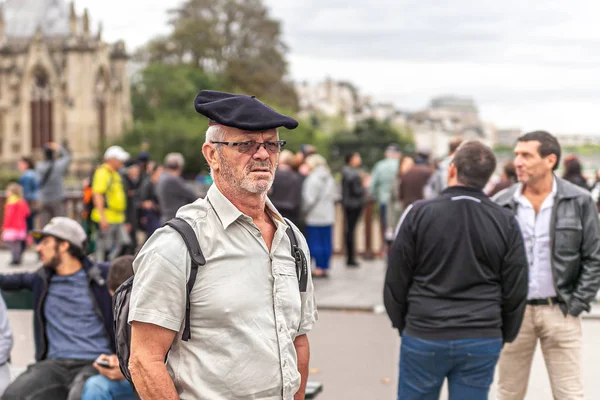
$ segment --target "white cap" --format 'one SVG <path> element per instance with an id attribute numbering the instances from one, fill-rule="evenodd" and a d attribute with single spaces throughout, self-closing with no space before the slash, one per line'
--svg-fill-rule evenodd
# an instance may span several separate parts
<path id="1" fill-rule="evenodd" d="M 35 238 L 41 238 L 47 236 L 51 236 L 69 242 L 84 251 L 85 247 L 87 236 L 84 230 L 78 222 L 66 217 L 54 217 L 44 226 L 42 230 L 38 230 L 32 231 L 32 236 Z"/>
<path id="2" fill-rule="evenodd" d="M 118 146 L 111 146 L 105 151 L 104 156 L 104 160 L 115 159 L 120 161 L 123 162 L 127 161 L 130 157 L 129 153 L 126 152 L 122 147 Z"/>

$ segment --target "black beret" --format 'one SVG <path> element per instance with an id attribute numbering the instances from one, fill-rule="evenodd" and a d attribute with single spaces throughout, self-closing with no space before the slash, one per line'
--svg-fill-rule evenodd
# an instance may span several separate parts
<path id="1" fill-rule="evenodd" d="M 294 119 L 285 115 L 281 114 L 252 96 L 233 94 L 208 90 L 202 90 L 197 96 L 194 103 L 196 111 L 210 119 L 212 123 L 236 128 L 247 131 L 257 131 L 257 132 L 284 127 L 288 129 L 294 129 L 298 126 L 298 122 Z"/>

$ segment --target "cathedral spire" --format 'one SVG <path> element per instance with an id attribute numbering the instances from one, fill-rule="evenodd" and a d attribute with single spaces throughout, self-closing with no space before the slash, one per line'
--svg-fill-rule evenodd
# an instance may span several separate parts
<path id="1" fill-rule="evenodd" d="M 73 36 L 77 35 L 77 16 L 75 6 L 75 2 L 71 0 L 70 7 L 70 14 L 69 18 L 70 22 L 70 32 Z"/>
<path id="2" fill-rule="evenodd" d="M 5 40 L 5 33 L 6 35 L 5 28 L 4 7 L 4 4 L 0 4 L 0 44 L 4 44 Z"/>
<path id="3" fill-rule="evenodd" d="M 90 36 L 90 24 L 89 13 L 87 8 L 84 9 L 83 20 L 83 33 L 86 38 Z"/>

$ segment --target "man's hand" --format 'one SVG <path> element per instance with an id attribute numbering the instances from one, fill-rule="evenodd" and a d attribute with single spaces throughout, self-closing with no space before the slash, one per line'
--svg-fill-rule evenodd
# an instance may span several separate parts
<path id="1" fill-rule="evenodd" d="M 111 380 L 116 381 L 125 379 L 120 369 L 118 359 L 116 355 L 109 355 L 101 354 L 93 364 L 100 374 Z M 109 368 L 101 366 L 97 363 L 99 361 L 105 361 L 109 363 Z"/>
<path id="2" fill-rule="evenodd" d="M 47 142 L 47 147 L 55 151 L 58 151 L 60 147 L 57 143 L 53 142 L 49 142 L 48 144 Z"/>
<path id="3" fill-rule="evenodd" d="M 102 217 L 100 223 L 100 227 L 103 232 L 107 232 L 109 230 L 110 226 L 110 225 L 106 219 L 106 217 Z"/>
<path id="4" fill-rule="evenodd" d="M 128 223 L 126 223 L 125 226 L 125 230 L 130 233 L 132 230 L 132 224 Z"/>

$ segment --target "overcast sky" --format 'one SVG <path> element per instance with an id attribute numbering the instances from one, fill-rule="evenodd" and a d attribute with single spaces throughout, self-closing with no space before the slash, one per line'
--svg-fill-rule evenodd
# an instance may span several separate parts
<path id="1" fill-rule="evenodd" d="M 283 21 L 284 39 L 290 48 L 290 75 L 296 80 L 320 81 L 329 75 L 332 79 L 351 81 L 364 93 L 382 101 L 393 101 L 400 109 L 415 110 L 426 107 L 431 97 L 442 94 L 457 94 L 474 98 L 480 107 L 482 118 L 501 127 L 519 127 L 525 130 L 545 129 L 558 133 L 600 133 L 600 23 L 600 2 L 589 0 L 506 0 L 502 2 L 485 0 L 457 0 L 448 3 L 434 0 L 266 0 L 274 17 Z M 89 7 L 94 25 L 101 19 L 104 23 L 105 38 L 109 40 L 125 39 L 130 51 L 155 35 L 168 32 L 166 10 L 173 1 L 153 0 L 76 0 L 77 10 Z"/>

